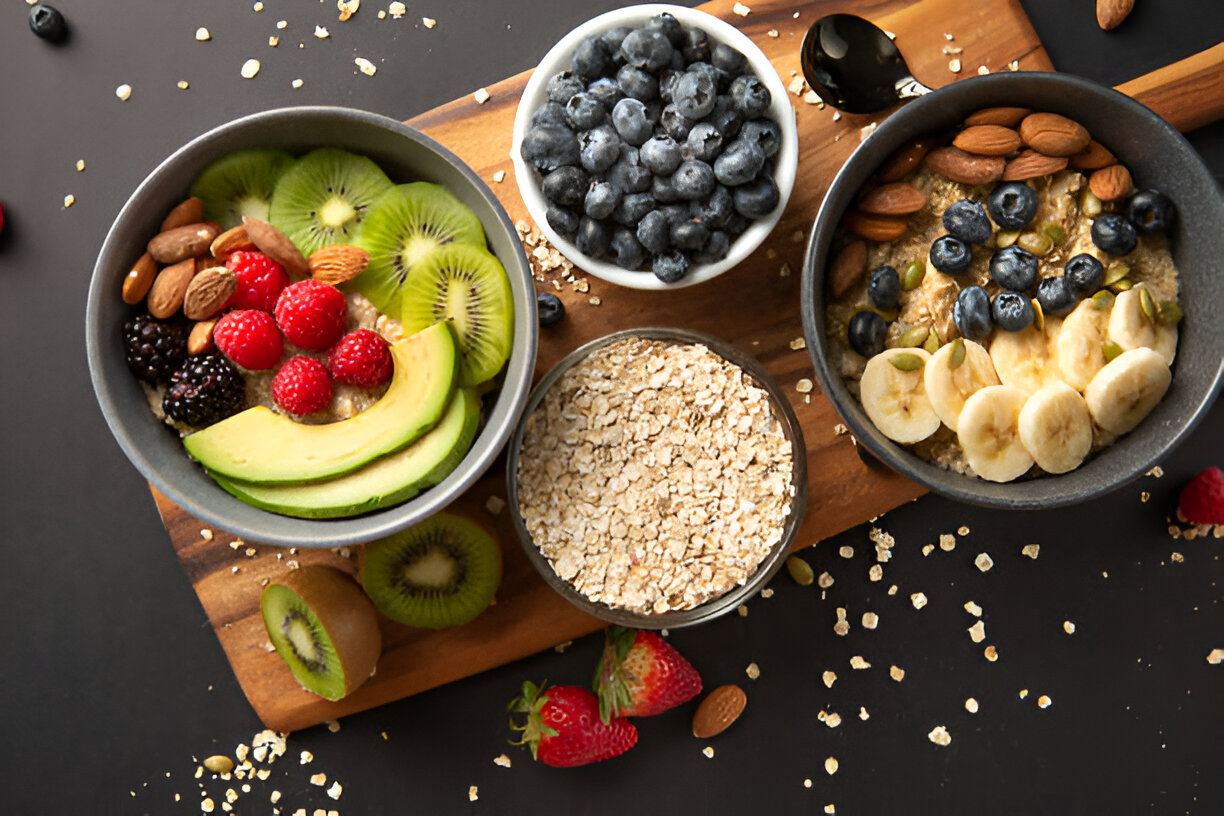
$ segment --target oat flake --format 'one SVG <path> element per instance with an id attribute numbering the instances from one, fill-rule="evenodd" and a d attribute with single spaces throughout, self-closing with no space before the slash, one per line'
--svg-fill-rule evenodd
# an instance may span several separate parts
<path id="1" fill-rule="evenodd" d="M 951 736 L 944 725 L 940 725 L 933 729 L 928 735 L 929 740 L 937 745 L 944 746 L 949 745 L 952 740 Z"/>
<path id="2" fill-rule="evenodd" d="M 120 100 L 125 101 L 129 99 L 132 92 L 132 87 L 128 84 L 121 84 L 116 89 L 115 94 Z"/>
<path id="3" fill-rule="evenodd" d="M 259 60 L 252 58 L 244 62 L 240 70 L 241 76 L 246 79 L 252 79 L 259 73 L 261 65 Z"/>

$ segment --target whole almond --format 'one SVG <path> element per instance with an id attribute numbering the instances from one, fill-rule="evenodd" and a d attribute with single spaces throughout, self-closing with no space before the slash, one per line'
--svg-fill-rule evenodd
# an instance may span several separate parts
<path id="1" fill-rule="evenodd" d="M 191 197 L 176 205 L 167 215 L 160 226 L 159 231 L 164 232 L 178 227 L 203 221 L 203 201 L 197 197 Z"/>
<path id="2" fill-rule="evenodd" d="M 901 237 L 908 228 L 908 220 L 902 217 L 871 214 L 855 210 L 846 213 L 843 219 L 843 226 L 852 234 L 865 239 L 878 242 L 891 242 Z"/>
<path id="3" fill-rule="evenodd" d="M 1067 158 L 1048 156 L 1033 150 L 1026 150 L 1008 162 L 1003 174 L 1003 181 L 1021 181 L 1046 175 L 1056 172 L 1065 168 L 1068 162 Z"/>
<path id="4" fill-rule="evenodd" d="M 187 340 L 187 350 L 189 355 L 201 354 L 213 348 L 212 332 L 217 322 L 216 318 L 199 321 L 192 327 Z"/>
<path id="5" fill-rule="evenodd" d="M 1103 30 L 1111 30 L 1120 25 L 1133 9 L 1134 0 L 1096 0 L 1096 16 L 1099 27 Z"/>
<path id="6" fill-rule="evenodd" d="M 702 701 L 694 714 L 692 726 L 693 735 L 700 739 L 707 739 L 724 731 L 740 717 L 746 705 L 746 693 L 736 685 L 723 685 L 712 690 Z"/>
<path id="7" fill-rule="evenodd" d="M 975 185 L 991 183 L 1001 178 L 1007 161 L 1002 156 L 978 156 L 970 154 L 953 146 L 947 146 L 930 151 L 926 156 L 925 162 L 933 171 L 954 182 Z"/>
<path id="8" fill-rule="evenodd" d="M 1112 201 L 1123 197 L 1130 193 L 1132 186 L 1132 176 L 1123 164 L 1115 164 L 1108 167 L 1094 171 L 1089 178 L 1089 188 L 1093 195 L 1102 201 Z"/>
<path id="9" fill-rule="evenodd" d="M 924 158 L 934 145 L 930 139 L 918 139 L 904 145 L 896 150 L 882 165 L 877 174 L 880 180 L 886 183 L 901 180 L 920 165 Z"/>
<path id="10" fill-rule="evenodd" d="M 312 278 L 331 285 L 338 285 L 359 276 L 369 265 L 369 255 L 365 250 L 355 246 L 340 244 L 334 244 L 317 249 L 307 260 Z"/>
<path id="11" fill-rule="evenodd" d="M 157 264 L 149 253 L 145 252 L 140 256 L 124 279 L 122 286 L 122 298 L 124 302 L 133 305 L 139 303 L 148 293 L 157 275 L 158 269 Z"/>
<path id="12" fill-rule="evenodd" d="M 1066 117 L 1051 113 L 1038 112 L 1026 116 L 1020 123 L 1019 132 L 1024 144 L 1048 156 L 1065 157 L 1078 153 L 1086 147 L 1091 139 L 1089 132 L 1080 124 Z"/>
<path id="13" fill-rule="evenodd" d="M 991 124 L 969 126 L 956 135 L 953 141 L 953 145 L 968 153 L 987 156 L 1004 156 L 1018 149 L 1021 144 L 1020 135 L 1012 128 Z"/>
<path id="14" fill-rule="evenodd" d="M 855 241 L 844 247 L 831 264 L 828 272 L 830 290 L 835 298 L 839 298 L 847 292 L 861 277 L 864 271 L 867 257 L 867 248 L 864 241 Z"/>
<path id="15" fill-rule="evenodd" d="M 212 266 L 198 272 L 191 280 L 184 294 L 183 301 L 183 311 L 185 316 L 192 320 L 205 320 L 218 314 L 228 301 L 237 288 L 237 278 L 234 272 L 223 266 Z"/>
<path id="16" fill-rule="evenodd" d="M 1032 110 L 1020 107 L 992 107 L 977 111 L 967 117 L 964 121 L 965 126 L 988 125 L 995 125 L 1012 128 L 1018 125 Z"/>
<path id="17" fill-rule="evenodd" d="M 251 250 L 256 247 L 247 234 L 245 226 L 240 224 L 217 235 L 210 245 L 210 254 L 223 264 L 233 252 Z"/>
<path id="18" fill-rule="evenodd" d="M 308 262 L 294 243 L 279 229 L 267 222 L 248 216 L 243 216 L 243 223 L 249 237 L 259 250 L 282 266 L 292 276 L 305 276 L 310 274 Z"/>
<path id="19" fill-rule="evenodd" d="M 893 182 L 871 190 L 859 202 L 857 208 L 863 212 L 882 215 L 906 215 L 919 211 L 927 204 L 928 195 L 914 185 L 904 182 Z"/>
<path id="20" fill-rule="evenodd" d="M 188 258 L 176 263 L 165 267 L 157 275 L 148 293 L 147 306 L 151 315 L 158 319 L 165 319 L 175 314 L 182 305 L 184 296 L 196 272 L 196 259 Z"/>
<path id="21" fill-rule="evenodd" d="M 1109 150 L 1095 140 L 1091 140 L 1083 150 L 1069 157 L 1069 163 L 1071 167 L 1084 170 L 1096 170 L 1114 164 L 1117 160 Z"/>
<path id="22" fill-rule="evenodd" d="M 206 223 L 194 223 L 173 228 L 160 233 L 150 240 L 147 249 L 154 259 L 163 264 L 174 264 L 187 258 L 198 257 L 206 253 L 219 232 L 213 225 Z"/>

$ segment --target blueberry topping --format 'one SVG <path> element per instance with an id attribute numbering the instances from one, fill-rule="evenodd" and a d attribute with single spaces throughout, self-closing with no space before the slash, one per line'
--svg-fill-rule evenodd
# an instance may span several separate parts
<path id="1" fill-rule="evenodd" d="M 642 144 L 639 150 L 639 159 L 642 165 L 655 175 L 670 175 L 678 168 L 683 158 L 681 149 L 677 142 L 671 137 L 666 135 L 659 135 L 651 138 Z"/>
<path id="2" fill-rule="evenodd" d="M 641 100 L 626 97 L 618 101 L 612 111 L 611 119 L 614 127 L 620 137 L 628 144 L 634 146 L 639 146 L 652 137 L 653 127 L 648 118 L 645 105 Z"/>
<path id="3" fill-rule="evenodd" d="M 722 185 L 716 185 L 712 193 L 703 200 L 693 201 L 690 206 L 690 213 L 692 217 L 700 220 L 711 229 L 720 229 L 726 226 L 734 210 L 733 198 L 728 188 Z"/>
<path id="4" fill-rule="evenodd" d="M 557 233 L 568 240 L 572 240 L 576 236 L 579 225 L 579 217 L 577 213 L 565 207 L 551 206 L 546 210 L 546 221 Z"/>
<path id="5" fill-rule="evenodd" d="M 547 292 L 537 294 L 537 309 L 539 326 L 548 327 L 556 325 L 565 317 L 565 308 L 563 302 L 554 294 Z"/>
<path id="6" fill-rule="evenodd" d="M 546 85 L 546 92 L 549 100 L 564 105 L 574 95 L 584 90 L 584 82 L 571 71 L 567 70 L 550 77 Z"/>
<path id="7" fill-rule="evenodd" d="M 595 98 L 609 111 L 614 107 L 617 102 L 625 96 L 616 80 L 610 77 L 601 77 L 591 82 L 587 87 L 586 92 Z"/>
<path id="8" fill-rule="evenodd" d="M 887 330 L 887 326 L 883 318 L 876 312 L 865 310 L 858 312 L 851 317 L 847 329 L 847 338 L 852 349 L 864 357 L 871 358 L 884 350 Z"/>
<path id="9" fill-rule="evenodd" d="M 989 274 L 991 279 L 1004 289 L 1016 292 L 1027 292 L 1036 283 L 1038 274 L 1038 258 L 1020 246 L 1012 245 L 996 251 L 989 261 Z"/>
<path id="10" fill-rule="evenodd" d="M 572 72 L 586 81 L 591 81 L 608 73 L 611 66 L 611 55 L 607 45 L 599 35 L 591 35 L 580 42 L 571 58 L 570 67 Z"/>
<path id="11" fill-rule="evenodd" d="M 572 128 L 576 130 L 590 130 L 603 122 L 607 116 L 607 110 L 599 100 L 585 90 L 571 96 L 565 104 L 566 117 Z"/>
<path id="12" fill-rule="evenodd" d="M 45 3 L 37 3 L 30 7 L 28 14 L 29 26 L 35 35 L 52 42 L 57 42 L 63 39 L 67 32 L 65 19 L 60 11 Z"/>
<path id="13" fill-rule="evenodd" d="M 1085 253 L 1081 253 L 1074 256 L 1067 261 L 1064 268 L 1064 274 L 1075 292 L 1084 294 L 1098 290 L 1104 282 L 1104 268 L 1101 262 L 1095 257 Z"/>
<path id="14" fill-rule="evenodd" d="M 953 321 L 957 328 L 965 339 L 980 342 L 990 334 L 992 328 L 991 305 L 986 291 L 980 286 L 971 286 L 961 290 L 953 308 Z"/>
<path id="15" fill-rule="evenodd" d="M 723 143 L 723 137 L 716 127 L 710 122 L 704 121 L 696 124 L 689 132 L 684 147 L 685 155 L 709 164 L 720 154 Z"/>
<path id="16" fill-rule="evenodd" d="M 1061 317 L 1070 313 L 1078 303 L 1079 295 L 1074 285 L 1068 277 L 1064 275 L 1044 278 L 1037 283 L 1036 297 L 1044 314 Z"/>
<path id="17" fill-rule="evenodd" d="M 628 228 L 635 229 L 644 216 L 656 208 L 656 201 L 649 192 L 629 193 L 622 196 L 612 216 L 616 222 Z"/>
<path id="18" fill-rule="evenodd" d="M 621 55 L 628 64 L 654 72 L 670 63 L 674 49 L 668 37 L 660 31 L 646 27 L 632 30 L 621 42 Z"/>
<path id="19" fill-rule="evenodd" d="M 663 108 L 659 120 L 659 125 L 666 134 L 678 142 L 684 142 L 695 121 L 682 114 L 674 101 Z"/>
<path id="20" fill-rule="evenodd" d="M 627 97 L 637 99 L 644 102 L 659 97 L 659 82 L 653 75 L 643 69 L 630 65 L 624 65 L 618 71 L 616 81 L 622 93 Z"/>
<path id="21" fill-rule="evenodd" d="M 577 140 L 580 149 L 579 160 L 583 169 L 592 174 L 602 174 L 615 164 L 620 155 L 620 139 L 612 125 L 601 125 L 593 129 L 580 134 Z"/>
<path id="22" fill-rule="evenodd" d="M 778 205 L 780 198 L 780 193 L 771 175 L 763 175 L 757 179 L 739 186 L 733 191 L 733 201 L 736 212 L 748 218 L 756 219 L 768 215 Z"/>
<path id="23" fill-rule="evenodd" d="M 1020 229 L 1029 224 L 1035 216 L 1038 202 L 1035 191 L 1027 185 L 1019 182 L 1008 182 L 998 186 L 988 195 L 987 206 L 991 217 L 1000 228 L 1011 230 Z"/>
<path id="24" fill-rule="evenodd" d="M 555 125 L 567 128 L 570 126 L 566 117 L 564 104 L 550 99 L 532 114 L 530 121 L 530 127 L 541 125 Z"/>
<path id="25" fill-rule="evenodd" d="M 685 60 L 690 63 L 702 61 L 709 62 L 711 51 L 708 36 L 703 30 L 693 27 L 684 27 L 683 35 L 678 45 Z"/>
<path id="26" fill-rule="evenodd" d="M 770 119 L 757 118 L 745 122 L 739 132 L 739 139 L 754 142 L 760 146 L 766 158 L 771 158 L 776 155 L 781 145 L 781 130 L 778 124 Z"/>
<path id="27" fill-rule="evenodd" d="M 711 263 L 719 261 L 726 257 L 730 247 L 730 239 L 726 232 L 719 230 L 712 230 L 704 246 L 694 254 L 694 260 L 703 263 Z"/>
<path id="28" fill-rule="evenodd" d="M 681 197 L 674 184 L 670 176 L 654 175 L 652 179 L 650 194 L 660 203 L 665 204 L 673 204 L 680 201 Z"/>
<path id="29" fill-rule="evenodd" d="M 728 186 L 736 186 L 744 184 L 756 177 L 764 165 L 766 157 L 760 145 L 756 141 L 740 138 L 732 142 L 714 162 L 713 168 L 718 181 Z"/>
<path id="30" fill-rule="evenodd" d="M 673 174 L 671 180 L 674 187 L 681 198 L 689 201 L 703 199 L 712 193 L 716 185 L 716 181 L 713 169 L 706 162 L 693 159 L 682 163 Z"/>
<path id="31" fill-rule="evenodd" d="M 626 193 L 645 193 L 651 189 L 652 175 L 650 171 L 637 162 L 636 153 L 630 161 L 627 151 L 622 150 L 621 156 L 617 163 L 608 171 L 607 179 Z"/>
<path id="32" fill-rule="evenodd" d="M 1136 193 L 1128 203 L 1127 218 L 1137 231 L 1142 234 L 1157 232 L 1168 232 L 1176 217 L 1175 207 L 1169 198 L 1156 190 L 1147 189 Z"/>
<path id="33" fill-rule="evenodd" d="M 638 222 L 635 235 L 646 250 L 654 254 L 660 254 L 668 249 L 670 242 L 670 228 L 665 215 L 659 210 L 654 210 L 649 212 Z"/>
<path id="34" fill-rule="evenodd" d="M 900 278 L 894 267 L 887 265 L 882 265 L 873 270 L 869 280 L 867 293 L 870 300 L 878 308 L 887 310 L 896 308 L 899 304 L 899 298 L 901 290 Z"/>
<path id="35" fill-rule="evenodd" d="M 673 283 L 681 280 L 688 271 L 689 263 L 688 257 L 684 253 L 677 250 L 667 253 L 656 255 L 652 264 L 652 272 L 660 280 L 665 283 Z"/>
<path id="36" fill-rule="evenodd" d="M 621 199 L 621 193 L 615 186 L 607 182 L 598 182 L 591 187 L 584 198 L 584 212 L 587 217 L 598 220 L 606 219 L 610 217 Z"/>
<path id="37" fill-rule="evenodd" d="M 942 223 L 945 230 L 954 237 L 968 244 L 980 244 L 988 240 L 992 234 L 992 225 L 985 209 L 981 203 L 967 199 L 955 201 L 946 208 L 942 216 Z"/>
<path id="38" fill-rule="evenodd" d="M 624 39 L 633 29 L 628 26 L 615 26 L 605 31 L 599 35 L 601 39 L 607 47 L 614 60 L 621 60 L 620 49 Z"/>
<path id="39" fill-rule="evenodd" d="M 541 124 L 528 129 L 521 144 L 520 151 L 523 159 L 542 173 L 547 173 L 563 165 L 576 164 L 579 159 L 579 143 L 573 132 L 566 127 L 553 124 Z"/>
<path id="40" fill-rule="evenodd" d="M 673 45 L 681 46 L 684 40 L 684 29 L 680 22 L 671 13 L 663 12 L 652 17 L 647 23 L 647 27 L 663 33 Z"/>
<path id="41" fill-rule="evenodd" d="M 705 72 L 686 71 L 677 81 L 672 92 L 672 103 L 680 114 L 688 119 L 695 120 L 701 119 L 712 111 L 715 103 L 716 91 L 714 80 Z"/>
<path id="42" fill-rule="evenodd" d="M 595 258 L 601 258 L 607 253 L 610 246 L 610 229 L 605 222 L 584 216 L 580 219 L 576 236 L 574 240 L 579 251 L 585 255 Z"/>
<path id="43" fill-rule="evenodd" d="M 1015 292 L 1002 292 L 995 296 L 991 309 L 991 315 L 995 323 L 1001 330 L 1016 332 L 1024 329 L 1031 325 L 1035 317 L 1035 313 L 1030 299 L 1025 295 Z"/>
<path id="44" fill-rule="evenodd" d="M 764 115 L 769 109 L 771 102 L 771 94 L 767 87 L 755 76 L 749 74 L 737 76 L 731 83 L 728 92 L 735 108 L 747 121 Z"/>
<path id="45" fill-rule="evenodd" d="M 542 183 L 542 189 L 545 196 L 549 201 L 564 207 L 575 207 L 582 203 L 589 186 L 589 179 L 587 175 L 580 167 L 568 165 L 556 169 L 544 176 Z"/>
<path id="46" fill-rule="evenodd" d="M 948 274 L 962 274 L 967 270 L 972 259 L 972 252 L 970 246 L 964 242 L 950 235 L 944 235 L 934 241 L 929 252 L 930 263 L 938 270 Z"/>
<path id="47" fill-rule="evenodd" d="M 710 62 L 714 66 L 730 76 L 737 76 L 745 72 L 747 65 L 747 59 L 744 54 L 730 46 L 719 42 L 712 50 Z"/>
<path id="48" fill-rule="evenodd" d="M 644 248 L 630 229 L 622 228 L 613 232 L 610 244 L 610 249 L 618 265 L 628 270 L 639 270 L 646 259 L 646 252 Z"/>
<path id="49" fill-rule="evenodd" d="M 1115 255 L 1126 255 L 1133 251 L 1137 244 L 1137 232 L 1131 222 L 1121 215 L 1113 213 L 1105 213 L 1094 219 L 1091 229 L 1091 237 L 1094 244 L 1103 251 Z"/>

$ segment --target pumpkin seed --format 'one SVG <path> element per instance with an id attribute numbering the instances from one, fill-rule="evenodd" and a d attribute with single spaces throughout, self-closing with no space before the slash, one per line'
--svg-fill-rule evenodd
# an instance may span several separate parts
<path id="1" fill-rule="evenodd" d="M 929 353 L 934 354 L 942 344 L 939 336 L 936 330 L 932 327 L 922 347 Z"/>
<path id="2" fill-rule="evenodd" d="M 1127 278 L 1123 278 L 1113 283 L 1109 288 L 1114 292 L 1118 293 L 1129 290 L 1133 287 L 1133 282 Z"/>
<path id="3" fill-rule="evenodd" d="M 1159 315 L 1156 305 L 1147 287 L 1139 288 L 1139 300 L 1141 309 L 1145 315 L 1154 325 L 1158 323 Z"/>
<path id="4" fill-rule="evenodd" d="M 1164 325 L 1176 325 L 1183 318 L 1183 313 L 1176 301 L 1166 301 L 1157 302 L 1159 322 Z"/>
<path id="5" fill-rule="evenodd" d="M 997 247 L 1002 248 L 1015 244 L 1020 235 L 1020 231 L 998 231 L 995 236 Z"/>
<path id="6" fill-rule="evenodd" d="M 1034 319 L 1033 324 L 1039 332 L 1044 333 L 1045 327 L 1045 319 L 1043 310 L 1038 299 L 1032 297 L 1031 302 L 1034 312 Z"/>
<path id="7" fill-rule="evenodd" d="M 899 314 L 899 309 L 895 308 L 891 309 L 883 309 L 876 307 L 872 307 L 870 311 L 874 312 L 882 317 L 886 323 L 891 323 L 895 321 Z"/>
<path id="8" fill-rule="evenodd" d="M 1047 221 L 1041 226 L 1040 231 L 1049 238 L 1056 245 L 1063 243 L 1066 238 L 1066 233 L 1062 226 L 1054 221 Z"/>
<path id="9" fill-rule="evenodd" d="M 1025 232 L 1018 237 L 1016 242 L 1020 247 L 1037 256 L 1043 256 L 1052 251 L 1054 243 L 1052 239 L 1047 235 L 1043 233 L 1031 232 Z"/>
<path id="10" fill-rule="evenodd" d="M 1089 187 L 1085 186 L 1081 195 L 1080 208 L 1083 213 L 1090 218 L 1094 218 L 1100 215 L 1103 211 L 1103 203 L 1091 191 Z"/>
<path id="11" fill-rule="evenodd" d="M 929 334 L 929 328 L 925 326 L 914 326 L 903 332 L 897 342 L 897 347 L 911 348 L 921 346 L 927 338 Z"/>
<path id="12" fill-rule="evenodd" d="M 925 264 L 920 261 L 912 261 L 904 268 L 902 278 L 903 289 L 907 291 L 911 290 L 919 286 L 924 278 L 926 269 Z"/>
<path id="13" fill-rule="evenodd" d="M 1107 311 L 1112 308 L 1115 298 L 1112 292 L 1103 289 L 1094 294 L 1092 298 L 1096 306 L 1099 311 Z"/>
<path id="14" fill-rule="evenodd" d="M 916 371 L 922 368 L 924 364 L 922 357 L 913 353 L 901 353 L 890 357 L 889 361 L 896 369 L 909 372 Z"/>
<path id="15" fill-rule="evenodd" d="M 811 585 L 814 581 L 814 573 L 812 567 L 803 559 L 794 555 L 790 555 L 785 562 L 788 573 L 800 586 L 806 586 Z"/>
<path id="16" fill-rule="evenodd" d="M 235 764 L 228 756 L 222 755 L 214 755 L 205 759 L 202 764 L 205 768 L 211 772 L 219 774 L 226 774 L 233 771 Z"/>
<path id="17" fill-rule="evenodd" d="M 1116 342 L 1108 340 L 1102 344 L 1102 350 L 1107 363 L 1121 355 L 1123 350 Z"/>
<path id="18" fill-rule="evenodd" d="M 958 337 L 950 342 L 951 349 L 948 355 L 948 368 L 957 368 L 964 362 L 966 355 L 965 341 L 962 337 Z"/>
<path id="19" fill-rule="evenodd" d="M 1128 265 L 1118 262 L 1113 262 L 1106 268 L 1103 282 L 1105 286 L 1109 286 L 1128 276 L 1130 269 Z"/>

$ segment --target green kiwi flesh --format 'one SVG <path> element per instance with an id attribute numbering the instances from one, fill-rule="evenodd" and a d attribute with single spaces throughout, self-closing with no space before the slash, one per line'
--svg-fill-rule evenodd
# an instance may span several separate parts
<path id="1" fill-rule="evenodd" d="M 412 271 L 429 258 L 436 250 L 451 243 L 466 244 L 484 248 L 485 234 L 478 218 L 450 192 L 439 185 L 425 181 L 398 185 L 387 191 L 372 205 L 354 240 L 356 245 L 366 250 L 370 257 L 369 267 L 352 283 L 354 288 L 369 299 L 380 312 L 389 313 L 398 305 L 400 289 Z"/>
<path id="2" fill-rule="evenodd" d="M 217 222 L 223 230 L 239 225 L 244 215 L 267 221 L 274 188 L 284 170 L 295 162 L 294 157 L 284 150 L 265 148 L 254 148 L 230 153 L 213 162 L 198 176 L 191 189 L 191 195 L 201 198 L 203 204 L 204 220 Z"/>
<path id="3" fill-rule="evenodd" d="M 501 579 L 501 552 L 497 541 L 479 525 L 461 516 L 443 512 L 401 532 L 366 545 L 361 580 L 366 593 L 382 613 L 393 620 L 412 626 L 439 629 L 462 625 L 477 617 L 491 602 Z"/>
<path id="4" fill-rule="evenodd" d="M 361 685 L 373 673 L 381 652 L 381 638 L 377 613 L 372 603 L 352 577 L 333 567 L 315 564 L 292 570 L 266 587 L 261 597 L 260 608 L 268 635 L 274 647 L 303 688 L 330 701 L 340 700 Z"/>
<path id="5" fill-rule="evenodd" d="M 288 236 L 306 257 L 323 246 L 338 243 L 350 243 L 371 204 L 393 185 L 384 172 L 369 158 L 334 148 L 319 148 L 301 157 L 283 172 L 273 192 L 267 220 Z"/>
<path id="6" fill-rule="evenodd" d="M 451 244 L 440 248 L 422 263 L 403 284 L 399 315 L 405 334 L 411 334 L 443 320 L 451 319 L 460 341 L 460 382 L 463 387 L 473 387 L 492 379 L 502 368 L 509 356 L 513 340 L 514 318 L 513 296 L 505 270 L 498 259 L 482 248 L 459 244 Z"/>

